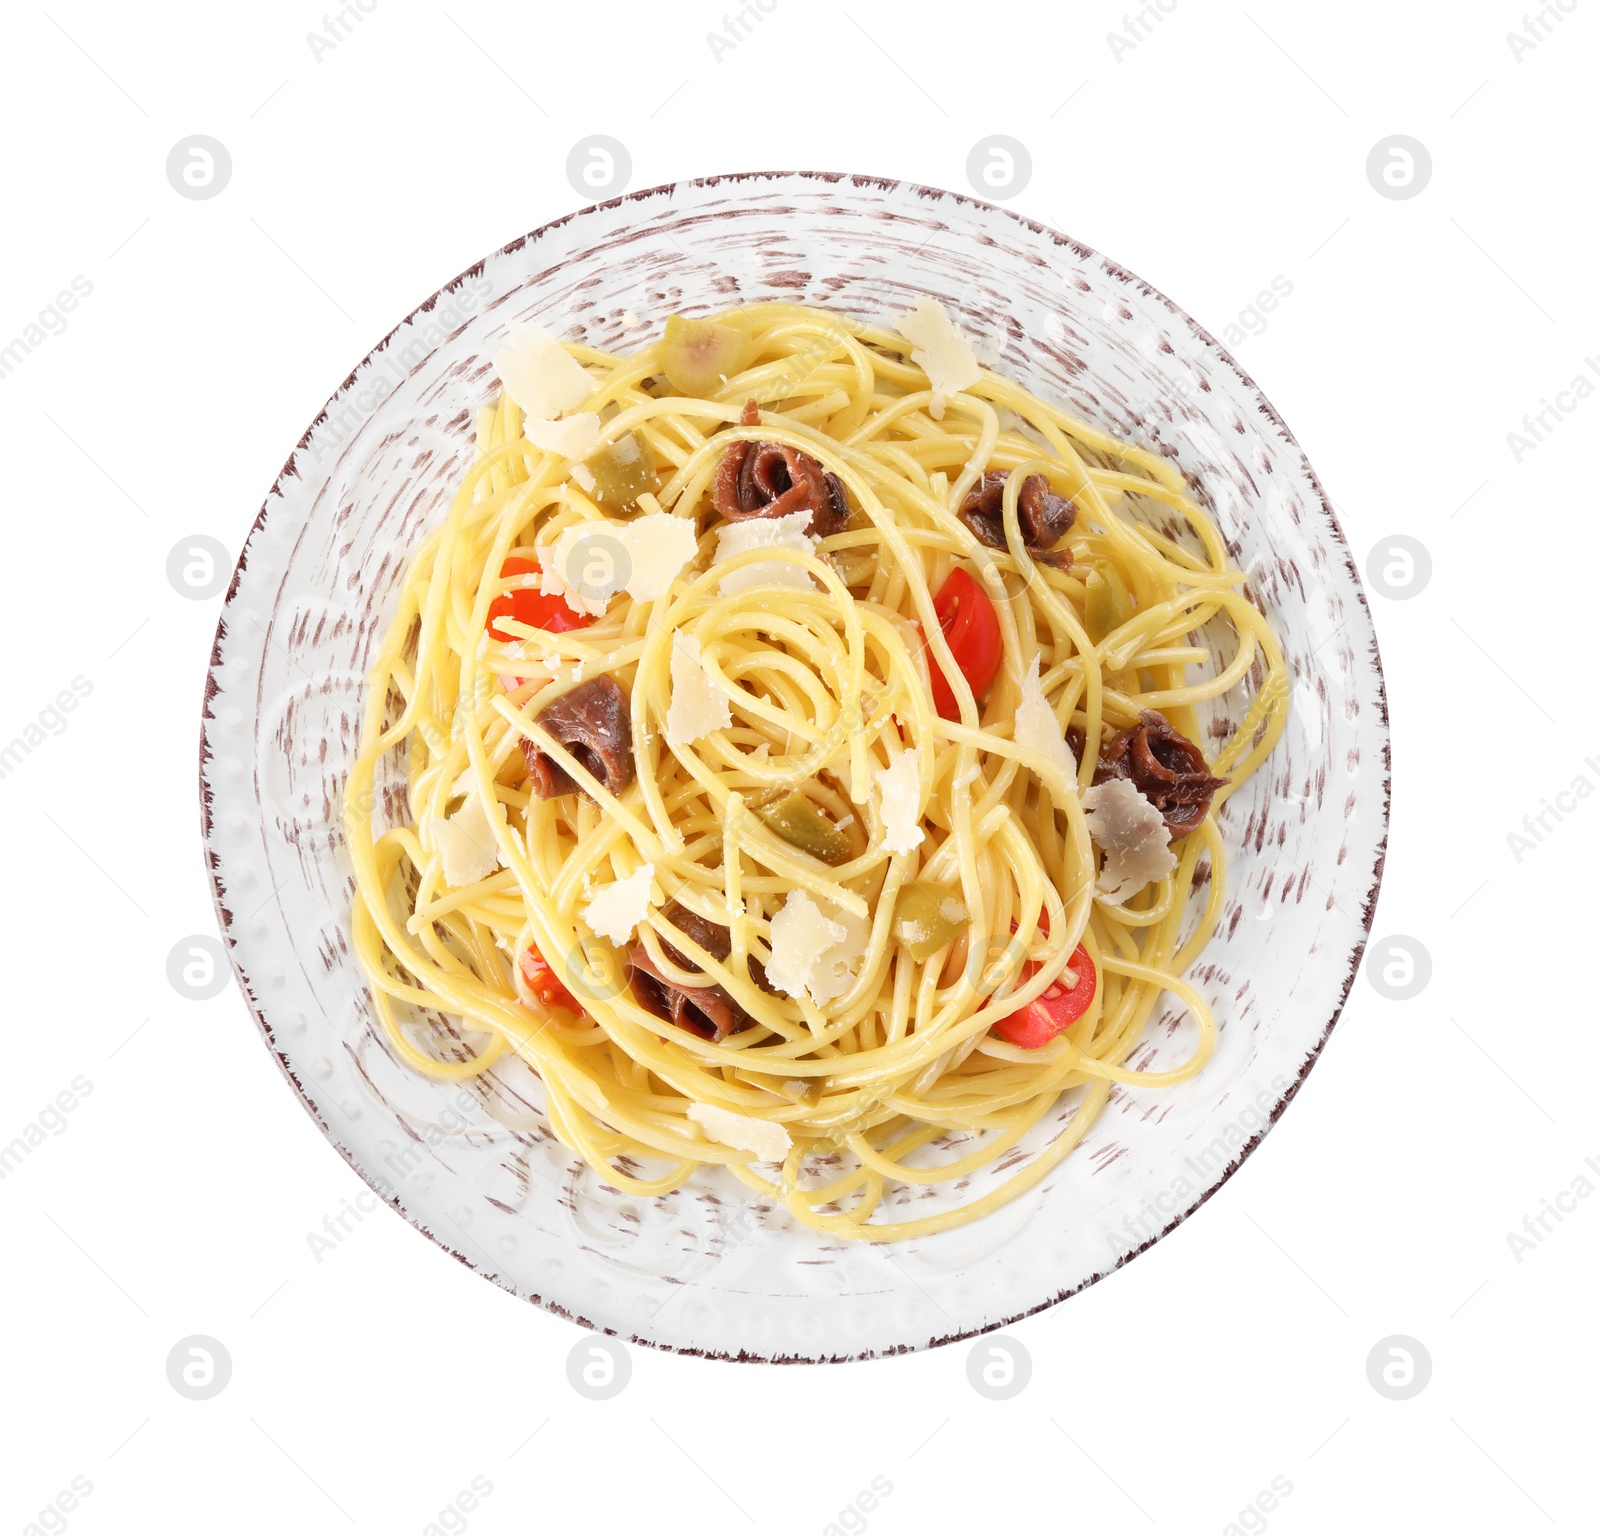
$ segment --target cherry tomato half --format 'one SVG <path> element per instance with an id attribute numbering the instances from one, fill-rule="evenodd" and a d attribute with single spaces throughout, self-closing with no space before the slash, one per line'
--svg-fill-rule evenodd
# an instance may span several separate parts
<path id="1" fill-rule="evenodd" d="M 584 1011 L 561 982 L 536 948 L 530 946 L 521 956 L 520 967 L 523 978 L 532 993 L 547 1007 L 561 1007 L 580 1014 Z"/>
<path id="2" fill-rule="evenodd" d="M 1097 986 L 1096 969 L 1086 949 L 1080 942 L 1069 962 L 1069 969 L 1077 975 L 1076 985 L 1068 989 L 1061 978 L 1047 987 L 1041 995 L 1018 1011 L 994 1024 L 991 1031 L 1008 1042 L 1023 1049 L 1036 1049 L 1046 1044 L 1062 1031 L 1082 1017 L 1092 1002 Z M 1024 962 L 1023 980 L 1036 974 L 1040 967 L 1035 961 Z"/>
<path id="3" fill-rule="evenodd" d="M 1003 649 L 999 622 L 992 602 L 977 581 L 963 568 L 957 565 L 934 598 L 934 609 L 956 662 L 978 700 L 986 693 L 999 667 Z M 938 714 L 944 719 L 959 720 L 959 711 L 952 688 L 936 658 L 930 655 L 930 678 L 932 694 Z"/>
<path id="4" fill-rule="evenodd" d="M 495 621 L 506 617 L 553 634 L 586 627 L 594 621 L 590 616 L 574 610 L 559 596 L 544 593 L 536 588 L 520 587 L 503 593 L 493 600 L 488 611 L 488 631 L 496 641 L 509 642 L 522 637 L 502 631 Z M 538 574 L 540 569 L 536 562 L 512 555 L 505 561 L 501 573 L 502 578 Z"/>

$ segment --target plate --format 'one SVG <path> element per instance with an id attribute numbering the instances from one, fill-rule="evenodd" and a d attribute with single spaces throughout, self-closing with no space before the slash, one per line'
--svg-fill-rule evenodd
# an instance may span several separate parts
<path id="1" fill-rule="evenodd" d="M 1284 421 L 1217 342 L 1154 288 L 1081 244 L 1003 209 L 946 191 L 856 175 L 786 173 L 727 176 L 654 188 L 575 213 L 506 246 L 434 294 L 357 365 L 294 449 L 252 528 L 225 600 L 207 683 L 200 744 L 203 833 L 219 919 L 237 977 L 271 1053 L 329 1140 L 389 1205 L 483 1276 L 563 1317 L 642 1343 L 716 1358 L 841 1361 L 928 1347 L 999 1327 L 1068 1297 L 1129 1260 L 1189 1215 L 1248 1157 L 1297 1091 L 1334 1026 L 1360 961 L 1381 876 L 1388 815 L 1388 729 L 1380 661 L 1357 571 L 1326 496 Z M 343 780 L 357 748 L 366 669 L 387 627 L 408 553 L 442 519 L 471 454 L 476 407 L 496 388 L 490 360 L 512 323 L 543 323 L 565 338 L 625 351 L 651 337 L 665 316 L 778 297 L 882 322 L 922 293 L 939 298 L 1005 375 L 1175 462 L 1215 518 L 1287 653 L 1294 695 L 1287 733 L 1267 765 L 1226 804 L 1220 819 L 1231 862 L 1226 913 L 1191 976 L 1217 1011 L 1218 1050 L 1199 1078 L 1161 1092 L 1118 1089 L 1082 1146 L 1022 1199 L 963 1229 L 895 1245 L 840 1244 L 756 1203 L 719 1169 L 656 1201 L 615 1194 L 559 1146 L 541 1115 L 539 1081 L 517 1060 L 470 1086 L 423 1081 L 389 1057 L 348 934 L 352 874 L 341 829 Z M 1154 1019 L 1133 1059 L 1157 1067 L 1187 1055 L 1189 1025 L 1172 1007 Z M 1243 703 L 1227 695 L 1211 711 L 1219 734 Z"/>

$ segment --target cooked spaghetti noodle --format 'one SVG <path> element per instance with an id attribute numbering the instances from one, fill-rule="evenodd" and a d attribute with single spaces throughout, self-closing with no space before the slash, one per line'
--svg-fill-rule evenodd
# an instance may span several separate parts
<path id="1" fill-rule="evenodd" d="M 653 1197 L 714 1163 L 832 1237 L 888 1241 L 939 1231 L 987 1214 L 1042 1179 L 1083 1139 L 1116 1084 L 1157 1089 L 1197 1075 L 1215 1043 L 1211 1011 L 1185 976 L 1223 912 L 1226 863 L 1215 810 L 1272 752 L 1289 695 L 1280 648 L 1215 527 L 1162 455 L 1113 438 L 989 370 L 946 398 L 894 331 L 773 302 L 714 315 L 740 366 L 697 396 L 671 387 L 661 339 L 626 357 L 571 343 L 599 423 L 595 458 L 579 462 L 533 445 L 509 391 L 479 412 L 476 454 L 442 526 L 416 551 L 373 671 L 346 819 L 356 879 L 352 932 L 390 1048 L 407 1066 L 437 1079 L 475 1078 L 510 1050 L 539 1076 L 553 1133 L 615 1189 Z M 1084 807 L 1109 740 L 1125 741 L 1156 711 L 1213 784 L 1160 874 L 1114 900 Z M 564 629 L 519 620 L 507 594 L 576 590 L 578 578 L 549 579 L 563 534 L 621 534 L 631 521 L 663 514 L 688 522 L 693 556 L 644 600 L 615 589 Z M 820 471 L 839 495 L 834 530 L 720 557 L 719 470 L 748 443 Z M 594 754 L 559 736 L 546 710 L 584 684 L 606 677 L 619 685 L 635 778 L 614 793 Z M 957 569 L 971 576 L 999 622 L 998 670 L 978 697 L 937 605 Z M 1188 1059 L 1162 1071 L 1127 1064 L 1165 992 L 1187 1012 Z M 584 466 L 629 441 L 654 468 L 622 517 Z M 668 727 L 682 657 L 698 660 L 718 724 L 687 739 Z M 1029 540 L 1021 508 L 1033 476 L 1070 505 L 1071 528 L 1054 553 Z M 1238 689 L 1252 700 L 1208 764 L 1199 756 L 1196 705 Z M 478 826 L 493 856 L 463 884 L 448 882 L 446 841 L 455 825 Z M 407 815 L 375 836 L 371 811 L 380 774 L 404 769 Z M 605 938 L 596 898 L 631 880 L 639 922 Z M 809 954 L 790 954 L 773 927 L 788 906 L 823 923 Z M 904 915 L 932 891 L 950 926 L 929 955 Z M 774 985 L 838 938 L 832 986 Z M 1016 723 L 1029 692 L 1047 702 L 1057 751 Z M 660 1006 L 680 993 L 716 1001 L 728 1029 Z M 973 532 L 987 475 L 1001 540 Z M 824 843 L 808 842 L 769 808 L 783 796 Z M 942 1186 L 924 1216 L 905 1212 L 928 1185 Z M 1077 1017 L 1050 1011 L 1076 988 Z M 1012 1025 L 1043 1018 L 1045 1039 Z"/>

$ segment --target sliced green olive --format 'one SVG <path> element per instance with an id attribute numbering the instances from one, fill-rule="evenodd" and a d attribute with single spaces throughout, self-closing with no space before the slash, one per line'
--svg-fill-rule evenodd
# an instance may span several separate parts
<path id="1" fill-rule="evenodd" d="M 636 433 L 630 432 L 597 450 L 582 462 L 594 481 L 593 497 L 604 507 L 611 511 L 626 512 L 634 510 L 639 496 L 656 488 L 656 470 L 654 456 L 647 442 Z"/>
<path id="2" fill-rule="evenodd" d="M 1118 574 L 1110 566 L 1098 566 L 1089 573 L 1086 584 L 1085 627 L 1091 642 L 1098 646 L 1110 634 L 1127 622 L 1134 614 L 1134 600 Z"/>
<path id="3" fill-rule="evenodd" d="M 897 899 L 891 933 L 896 942 L 905 946 L 918 963 L 924 962 L 954 940 L 970 924 L 970 915 L 963 901 L 947 888 L 924 882 L 915 882 L 902 888 Z"/>
<path id="4" fill-rule="evenodd" d="M 674 388 L 683 394 L 706 398 L 716 393 L 729 378 L 744 367 L 750 349 L 750 337 L 736 327 L 709 320 L 692 320 L 675 314 L 666 321 L 662 349 L 663 369 Z"/>
<path id="5" fill-rule="evenodd" d="M 751 802 L 751 809 L 776 835 L 803 851 L 830 865 L 845 864 L 852 856 L 851 843 L 846 833 L 829 821 L 808 797 L 796 790 L 773 790 Z"/>

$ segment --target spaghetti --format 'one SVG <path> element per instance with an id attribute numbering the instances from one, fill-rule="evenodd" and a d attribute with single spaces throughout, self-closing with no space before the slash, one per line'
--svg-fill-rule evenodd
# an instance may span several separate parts
<path id="1" fill-rule="evenodd" d="M 714 1163 L 832 1237 L 889 1242 L 982 1217 L 1039 1181 L 1082 1140 L 1116 1084 L 1157 1089 L 1200 1073 L 1215 1042 L 1212 1014 L 1185 976 L 1223 910 L 1225 861 L 1215 810 L 1273 751 L 1289 697 L 1281 651 L 1214 525 L 1161 455 L 1111 437 L 975 362 L 959 339 L 906 335 L 784 302 L 683 322 L 629 357 L 573 343 L 506 358 L 501 396 L 479 413 L 476 454 L 443 524 L 416 552 L 371 677 L 360 752 L 347 788 L 354 938 L 390 1048 L 410 1068 L 438 1079 L 476 1078 L 510 1050 L 540 1077 L 553 1133 L 616 1189 L 653 1197 Z M 1190 1015 L 1193 1049 L 1181 1066 L 1147 1071 L 1128 1064 L 1164 992 Z M 1207 762 L 1194 706 L 1238 688 L 1254 690 L 1242 720 Z M 404 772 L 407 815 L 375 833 L 371 811 L 380 774 Z M 929 1215 L 904 1211 L 930 1185 Z"/>

